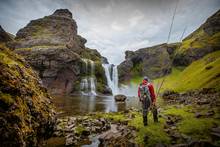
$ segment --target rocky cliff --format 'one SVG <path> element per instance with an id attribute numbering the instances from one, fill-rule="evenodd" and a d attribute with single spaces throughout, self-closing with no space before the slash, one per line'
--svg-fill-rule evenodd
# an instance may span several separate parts
<path id="1" fill-rule="evenodd" d="M 17 32 L 15 39 L 10 45 L 19 54 L 24 56 L 25 58 L 38 73 L 42 80 L 44 85 L 48 88 L 51 93 L 64 94 L 69 94 L 73 92 L 79 91 L 81 79 L 86 76 L 84 67 L 85 65 L 84 58 L 89 59 L 95 62 L 95 75 L 99 75 L 97 78 L 97 83 L 98 91 L 102 92 L 106 84 L 106 80 L 104 75 L 104 71 L 101 65 L 103 58 L 96 49 L 90 49 L 85 47 L 86 40 L 77 34 L 77 27 L 76 22 L 72 19 L 72 14 L 69 10 L 65 9 L 57 10 L 51 15 L 36 20 L 32 20 L 27 26 Z"/>
<path id="2" fill-rule="evenodd" d="M 214 52 L 218 50 L 220 50 L 220 10 L 213 15 L 207 19 L 205 23 L 200 26 L 199 28 L 184 39 L 183 40 L 181 46 L 176 51 L 174 59 L 174 65 L 177 65 L 186 66 L 193 62 L 194 61 L 199 59 L 203 57 L 209 53 Z"/>
<path id="3" fill-rule="evenodd" d="M 207 19 L 205 23 L 201 25 L 198 29 L 185 38 L 181 43 L 165 44 L 153 46 L 148 48 L 140 49 L 134 52 L 130 51 L 126 51 L 125 61 L 120 64 L 118 68 L 119 68 L 119 77 L 120 81 L 125 81 L 136 76 L 142 76 L 146 75 L 152 78 L 156 78 L 161 77 L 170 72 L 173 66 L 182 66 L 186 67 L 196 60 L 203 58 L 207 54 L 220 50 L 220 10 L 213 15 Z"/>
<path id="4" fill-rule="evenodd" d="M 46 88 L 43 87 L 41 81 L 38 76 L 31 68 L 24 59 L 5 47 L 5 46 L 2 42 L 0 45 L 0 141 L 1 146 L 38 146 L 41 140 L 51 136 L 53 131 L 53 127 L 55 122 L 55 114 L 50 100 L 51 98 L 48 94 Z"/>
<path id="5" fill-rule="evenodd" d="M 164 44 L 160 44 L 162 45 L 158 45 L 151 47 L 140 49 L 136 51 L 126 51 L 125 61 L 121 63 L 118 67 L 119 73 L 119 77 L 120 81 L 124 81 L 128 80 L 133 77 L 138 76 L 148 76 L 151 78 L 155 78 L 163 76 L 169 73 L 170 73 L 172 66 L 172 62 L 170 58 L 177 46 L 177 44 L 168 44 L 170 45 Z"/>

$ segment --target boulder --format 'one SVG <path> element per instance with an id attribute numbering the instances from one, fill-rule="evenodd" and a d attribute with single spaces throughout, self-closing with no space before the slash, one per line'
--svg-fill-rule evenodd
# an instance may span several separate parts
<path id="1" fill-rule="evenodd" d="M 119 94 L 114 96 L 115 101 L 120 102 L 124 102 L 127 98 L 125 95 Z"/>

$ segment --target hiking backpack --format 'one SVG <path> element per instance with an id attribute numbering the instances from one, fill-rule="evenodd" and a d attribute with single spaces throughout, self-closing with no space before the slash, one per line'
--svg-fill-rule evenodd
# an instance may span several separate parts
<path id="1" fill-rule="evenodd" d="M 147 85 L 141 84 L 140 85 L 139 89 L 140 87 L 140 96 L 143 100 L 143 102 L 142 102 L 144 107 L 149 108 L 152 102 L 151 97 L 150 91 L 148 85 L 149 87 L 149 82 Z"/>

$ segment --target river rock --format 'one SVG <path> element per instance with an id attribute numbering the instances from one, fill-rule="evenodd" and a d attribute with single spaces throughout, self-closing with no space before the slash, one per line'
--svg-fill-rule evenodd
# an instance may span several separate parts
<path id="1" fill-rule="evenodd" d="M 106 95 L 111 94 L 112 94 L 112 91 L 110 87 L 106 86 L 105 87 L 103 91 L 103 94 L 108 94 Z"/>
<path id="2" fill-rule="evenodd" d="M 101 118 L 92 118 L 88 116 L 78 116 L 76 117 L 67 117 L 60 119 L 58 119 L 55 129 L 55 131 L 54 136 L 61 137 L 65 137 L 66 139 L 66 145 L 76 145 L 76 146 L 84 140 L 88 140 L 89 135 L 101 133 L 110 129 L 110 123 L 107 119 Z"/>
<path id="3" fill-rule="evenodd" d="M 124 102 L 127 98 L 125 95 L 119 94 L 114 96 L 115 101 L 120 102 Z"/>

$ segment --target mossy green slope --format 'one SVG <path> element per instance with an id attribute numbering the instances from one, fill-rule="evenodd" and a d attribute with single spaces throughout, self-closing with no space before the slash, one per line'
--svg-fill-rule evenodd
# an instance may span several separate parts
<path id="1" fill-rule="evenodd" d="M 216 51 L 216 52 L 211 53 L 202 58 L 202 59 L 195 61 L 183 70 L 176 68 L 173 68 L 172 73 L 169 75 L 165 77 L 158 79 L 155 80 L 154 83 L 160 83 L 164 80 L 161 90 L 162 91 L 166 89 L 177 91 L 177 92 L 186 91 L 194 89 L 207 88 L 215 88 L 219 90 L 220 88 L 220 51 Z"/>
<path id="2" fill-rule="evenodd" d="M 220 10 L 218 11 L 206 20 L 206 22 L 199 27 L 199 28 L 184 39 L 183 40 L 179 48 L 175 51 L 174 60 L 174 64 L 177 65 L 188 65 L 192 63 L 194 61 L 200 59 L 206 55 L 210 53 L 214 52 L 220 49 Z"/>
<path id="3" fill-rule="evenodd" d="M 0 47 L 0 139 L 1 145 L 6 146 L 37 146 L 40 140 L 47 137 L 51 134 L 54 122 L 54 114 L 53 107 L 50 101 L 50 97 L 47 93 L 47 90 L 42 86 L 38 77 L 36 73 L 32 71 L 29 65 L 25 63 L 25 60 L 1 44 Z"/>

